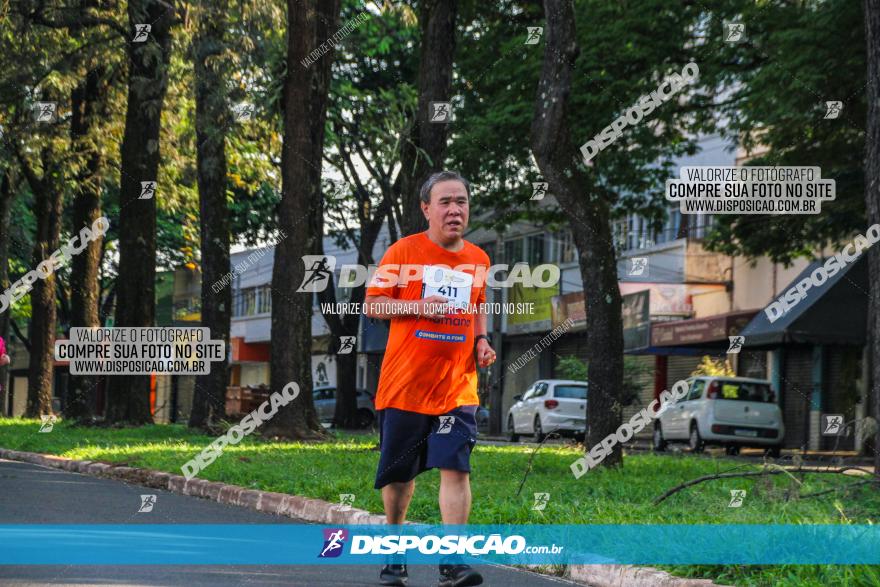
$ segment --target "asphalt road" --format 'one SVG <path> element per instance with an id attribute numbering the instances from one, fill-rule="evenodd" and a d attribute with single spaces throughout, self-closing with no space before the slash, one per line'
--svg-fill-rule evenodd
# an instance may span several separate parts
<path id="1" fill-rule="evenodd" d="M 0 524 L 233 524 L 303 524 L 308 522 L 263 513 L 202 499 L 30 464 L 0 459 Z M 159 585 L 195 587 L 206 586 L 367 586 L 378 585 L 378 566 L 278 566 L 264 565 L 242 566 L 123 566 L 21 565 L 17 566 L 0 566 L 0 584 L 28 586 L 47 585 Z M 539 587 L 575 585 L 569 582 L 507 567 L 480 566 L 485 585 Z M 438 572 L 435 566 L 410 565 L 408 586 L 419 587 L 437 585 Z M 140 494 L 156 494 L 156 506 L 150 513 L 138 513 L 141 503 Z"/>

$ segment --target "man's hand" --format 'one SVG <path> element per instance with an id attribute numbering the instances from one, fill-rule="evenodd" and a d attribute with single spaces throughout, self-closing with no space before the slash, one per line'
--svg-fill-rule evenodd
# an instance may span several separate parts
<path id="1" fill-rule="evenodd" d="M 477 344 L 476 349 L 478 365 L 482 368 L 487 367 L 495 362 L 496 358 L 496 354 L 486 339 L 480 339 Z"/>
<path id="2" fill-rule="evenodd" d="M 442 296 L 435 295 L 416 301 L 417 316 L 424 317 L 444 316 L 452 310 L 448 303 L 448 299 Z"/>
<path id="3" fill-rule="evenodd" d="M 3 354 L 0 358 L 0 366 L 8 365 L 11 361 L 10 357 L 6 354 Z"/>

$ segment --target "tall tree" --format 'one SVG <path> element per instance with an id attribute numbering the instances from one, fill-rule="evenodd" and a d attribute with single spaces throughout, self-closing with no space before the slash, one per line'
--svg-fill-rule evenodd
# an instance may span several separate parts
<path id="1" fill-rule="evenodd" d="M 168 65 L 170 60 L 171 28 L 176 17 L 174 0 L 130 0 L 128 4 L 129 26 L 133 41 L 128 44 L 129 68 L 126 119 L 121 151 L 119 228 L 119 268 L 116 291 L 117 304 L 115 325 L 119 327 L 148 327 L 154 325 L 155 309 L 156 235 L 156 197 L 161 197 L 162 188 L 157 181 L 160 158 L 159 139 L 161 116 L 168 83 Z M 149 402 L 150 376 L 116 376 L 108 378 L 107 419 L 114 422 L 147 423 L 152 421 Z M 142 198 L 142 182 L 156 182 L 153 197 Z M 147 40 L 139 41 L 142 34 L 147 34 Z M 144 27 L 150 25 L 149 33 Z"/>
<path id="2" fill-rule="evenodd" d="M 443 168 L 447 147 L 448 123 L 432 121 L 431 102 L 450 102 L 451 95 L 457 0 L 420 0 L 421 43 L 418 82 L 418 106 L 413 121 L 409 140 L 404 144 L 401 159 L 403 224 L 401 228 L 403 235 L 411 235 L 425 230 L 427 225 L 419 203 L 419 189 L 430 174 Z"/>
<path id="3" fill-rule="evenodd" d="M 334 51 L 330 49 L 311 63 L 307 58 L 336 32 L 340 11 L 340 0 L 288 0 L 287 69 L 284 80 L 282 102 L 284 138 L 282 152 L 282 198 L 278 208 L 278 227 L 288 236 L 279 242 L 275 249 L 272 283 L 273 299 L 271 330 L 271 389 L 278 393 L 291 381 L 300 387 L 299 396 L 280 411 L 263 429 L 264 435 L 278 435 L 299 438 L 316 438 L 322 436 L 322 428 L 315 412 L 311 391 L 312 387 L 311 366 L 312 336 L 311 327 L 313 293 L 296 291 L 303 282 L 305 271 L 302 255 L 319 253 L 321 249 L 323 206 L 321 195 L 321 175 L 327 102 Z"/>
<path id="4" fill-rule="evenodd" d="M 227 205 L 226 190 L 227 182 L 226 135 L 230 121 L 229 108 L 227 104 L 226 46 L 224 38 L 229 8 L 226 2 L 217 2 L 199 7 L 197 31 L 194 41 L 197 159 L 197 170 L 200 208 L 201 264 L 201 325 L 210 328 L 211 340 L 222 340 L 228 345 L 229 341 L 231 310 L 231 287 L 223 287 L 215 292 L 212 286 L 230 271 L 230 214 Z M 197 377 L 189 425 L 195 427 L 213 423 L 225 416 L 225 392 L 228 381 L 228 361 L 225 356 L 221 361 L 212 363 L 210 374 Z"/>
<path id="5" fill-rule="evenodd" d="M 104 163 L 96 134 L 100 123 L 106 114 L 105 100 L 108 90 L 105 67 L 91 62 L 87 67 L 85 78 L 72 91 L 71 139 L 73 152 L 83 159 L 80 172 L 77 177 L 77 191 L 72 208 L 72 222 L 74 228 L 93 225 L 94 221 L 101 216 L 101 202 L 102 180 L 100 171 Z M 88 243 L 83 251 L 72 259 L 70 279 L 70 327 L 97 327 L 101 325 L 99 318 L 100 286 L 99 270 L 102 257 L 103 237 L 98 235 Z M 85 375 L 70 375 L 65 416 L 86 422 L 95 416 L 97 377 Z"/>
<path id="6" fill-rule="evenodd" d="M 54 366 L 54 344 L 56 332 L 56 272 L 50 272 L 46 277 L 35 279 L 30 293 L 32 315 L 30 341 L 28 391 L 26 414 L 29 418 L 53 413 L 52 406 Z M 34 195 L 36 223 L 36 231 L 30 266 L 36 268 L 59 247 L 63 199 L 62 174 L 59 154 L 54 148 L 52 143 L 47 143 L 41 150 L 42 171 L 39 175 L 20 149 L 16 153 L 23 172 Z"/>
<path id="7" fill-rule="evenodd" d="M 576 152 L 569 133 L 571 126 L 567 116 L 574 63 L 579 52 L 575 34 L 575 17 L 571 0 L 545 0 L 546 42 L 531 132 L 531 145 L 540 170 L 550 185 L 563 211 L 570 217 L 587 304 L 587 328 L 586 355 L 589 366 L 588 379 L 590 394 L 587 447 L 596 445 L 606 436 L 615 432 L 621 421 L 622 413 L 620 393 L 623 381 L 623 344 L 620 295 L 617 278 L 615 253 L 610 228 L 610 203 L 575 159 Z M 622 458 L 621 446 L 617 445 L 602 463 L 607 466 L 621 464 Z"/>
<path id="8" fill-rule="evenodd" d="M 880 0 L 865 0 L 864 5 L 868 71 L 867 72 L 867 101 L 868 105 L 865 153 L 865 201 L 869 225 L 880 223 Z M 874 246 L 868 250 L 869 281 L 872 285 L 869 292 L 869 343 L 871 363 L 872 398 L 875 422 L 880 422 L 880 247 Z M 880 429 L 878 429 L 874 444 L 874 463 L 875 475 L 880 482 Z"/>
<path id="9" fill-rule="evenodd" d="M 10 231 L 6 228 L 9 226 L 11 205 L 14 193 L 12 183 L 12 172 L 10 168 L 4 168 L 0 177 L 0 292 L 5 292 L 9 286 Z M 0 415 L 5 415 L 6 404 L 9 394 L 9 390 L 6 384 L 9 366 L 3 364 L 0 368 L 0 384 L 3 388 L 0 394 Z M 12 308 L 0 313 L 0 337 L 9 344 L 9 322 Z"/>

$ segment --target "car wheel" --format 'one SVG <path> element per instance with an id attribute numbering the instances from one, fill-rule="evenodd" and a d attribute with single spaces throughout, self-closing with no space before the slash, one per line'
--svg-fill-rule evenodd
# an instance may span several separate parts
<path id="1" fill-rule="evenodd" d="M 726 454 L 730 456 L 735 456 L 739 454 L 740 452 L 740 448 L 742 447 L 735 445 L 726 445 L 725 450 Z"/>
<path id="2" fill-rule="evenodd" d="M 507 423 L 508 437 L 511 442 L 519 442 L 519 435 L 515 431 L 513 419 L 512 415 L 509 415 Z"/>
<path id="3" fill-rule="evenodd" d="M 768 448 L 767 454 L 772 458 L 776 459 L 780 458 L 781 454 L 781 445 L 776 445 Z"/>
<path id="4" fill-rule="evenodd" d="M 373 413 L 366 409 L 360 409 L 357 413 L 358 428 L 366 428 L 370 427 L 373 423 L 374 418 Z"/>
<path id="5" fill-rule="evenodd" d="M 696 422 L 692 422 L 691 425 L 689 439 L 689 445 L 691 452 L 698 453 L 702 452 L 704 448 L 704 443 L 700 435 Z"/>
<path id="6" fill-rule="evenodd" d="M 652 442 L 654 451 L 659 452 L 665 451 L 667 444 L 663 436 L 661 425 L 657 424 L 654 428 L 653 437 L 653 442 Z"/>
<path id="7" fill-rule="evenodd" d="M 546 434 L 544 433 L 541 425 L 540 416 L 536 415 L 533 429 L 535 442 L 542 443 L 546 436 Z"/>

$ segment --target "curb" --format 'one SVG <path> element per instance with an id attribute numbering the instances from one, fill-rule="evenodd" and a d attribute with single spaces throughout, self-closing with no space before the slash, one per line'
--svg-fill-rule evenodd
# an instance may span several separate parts
<path id="1" fill-rule="evenodd" d="M 723 585 L 719 585 L 708 579 L 695 579 L 675 577 L 664 571 L 658 569 L 628 565 L 570 565 L 565 575 L 573 581 L 592 587 L 729 587 Z"/>
<path id="2" fill-rule="evenodd" d="M 160 471 L 81 460 L 45 454 L 13 450 L 0 447 L 0 458 L 24 462 L 93 476 L 120 480 L 180 494 L 204 498 L 225 504 L 248 508 L 257 511 L 306 520 L 314 523 L 351 525 L 385 525 L 385 517 L 359 509 L 301 496 L 249 489 L 239 486 L 194 478 L 189 480 L 182 476 Z M 652 568 L 628 565 L 568 565 L 564 576 L 572 581 L 592 587 L 727 587 L 705 579 L 688 579 L 675 577 L 664 571 Z"/>
<path id="3" fill-rule="evenodd" d="M 25 462 L 89 475 L 126 481 L 148 487 L 165 490 L 184 495 L 206 498 L 220 503 L 250 508 L 257 511 L 306 520 L 310 522 L 330 524 L 342 524 L 385 525 L 385 517 L 364 510 L 295 495 L 249 489 L 239 486 L 193 478 L 189 480 L 182 476 L 153 470 L 71 459 L 63 457 L 0 448 L 0 458 Z"/>

